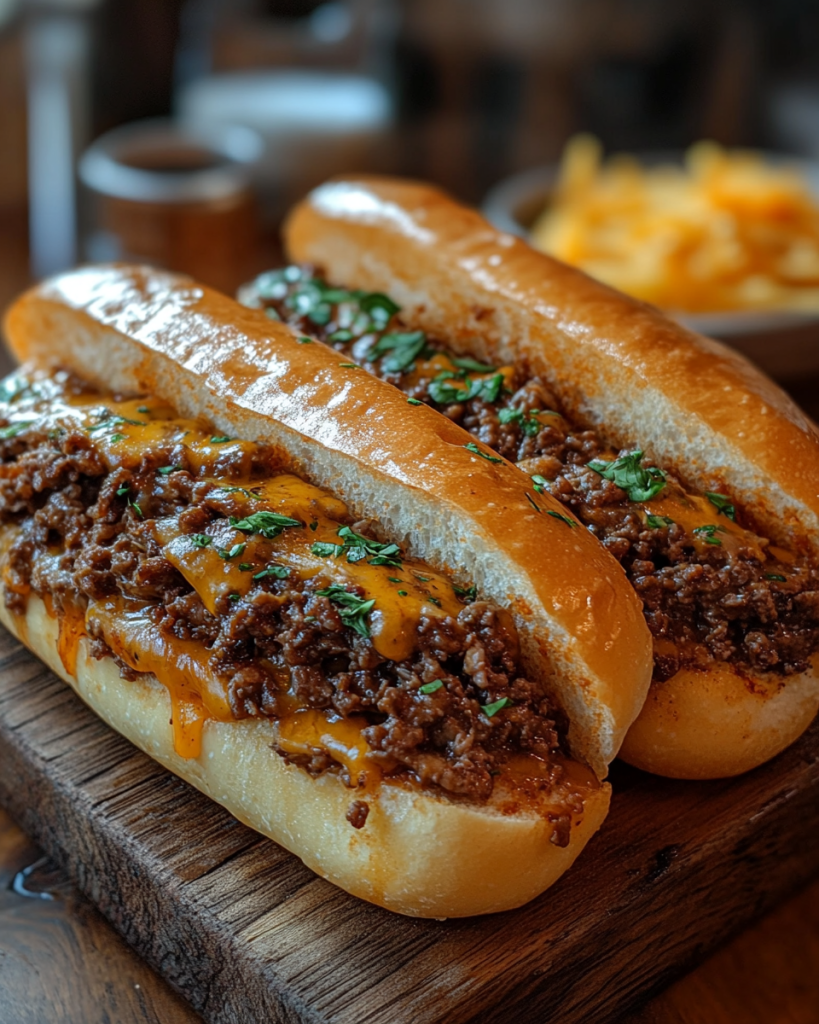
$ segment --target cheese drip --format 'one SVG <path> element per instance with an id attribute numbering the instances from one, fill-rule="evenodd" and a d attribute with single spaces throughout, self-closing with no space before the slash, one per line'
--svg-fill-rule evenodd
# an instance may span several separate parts
<path id="1" fill-rule="evenodd" d="M 26 391 L 10 420 L 54 432 L 63 428 L 85 431 L 109 471 L 124 469 L 134 473 L 134 485 L 126 484 L 117 492 L 145 522 L 167 559 L 184 577 L 210 613 L 216 616 L 264 585 L 265 573 L 272 569 L 299 581 L 313 580 L 317 589 L 339 586 L 360 588 L 361 600 L 376 602 L 365 619 L 374 648 L 383 657 L 400 662 L 412 656 L 422 618 L 456 617 L 463 606 L 449 578 L 419 561 L 393 555 L 401 565 L 377 564 L 378 547 L 362 550 L 362 542 L 339 533 L 353 520 L 344 502 L 288 471 L 260 480 L 252 475 L 257 444 L 216 434 L 205 422 L 178 417 L 171 407 L 151 399 L 114 400 L 95 393 L 70 394 L 53 381 L 25 383 Z M 183 757 L 199 757 L 205 720 L 233 721 L 227 681 L 216 676 L 209 664 L 210 652 L 203 644 L 161 631 L 154 623 L 150 602 L 115 597 L 91 603 L 85 615 L 71 608 L 60 613 L 60 656 L 69 674 L 75 672 L 78 643 L 88 632 L 88 621 L 125 665 L 136 672 L 152 674 L 170 692 L 175 751 Z M 353 780 L 366 776 L 366 744 L 360 733 L 367 721 L 342 719 L 332 713 L 303 708 L 295 704 L 278 725 L 283 750 L 295 755 L 319 748 L 345 767 Z M 178 466 L 156 464 L 157 454 L 170 452 L 198 479 L 213 486 L 213 499 L 230 507 L 231 515 L 217 515 L 200 534 L 184 529 L 179 514 L 150 519 L 152 474 L 170 475 Z M 253 524 L 253 515 L 270 511 L 295 522 L 271 538 Z M 220 475 L 220 463 L 232 467 L 229 480 Z M 290 678 L 280 680 L 285 701 Z M 153 455 L 155 468 L 145 474 Z"/>

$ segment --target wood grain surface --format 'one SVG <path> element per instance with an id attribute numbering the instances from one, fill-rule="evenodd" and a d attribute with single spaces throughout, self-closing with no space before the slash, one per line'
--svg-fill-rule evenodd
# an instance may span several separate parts
<path id="1" fill-rule="evenodd" d="M 256 835 L 111 732 L 17 642 L 3 632 L 0 636 L 0 800 L 123 935 L 209 1022 L 271 1021 L 395 1024 L 606 1021 L 669 981 L 690 963 L 819 869 L 819 725 L 776 761 L 739 780 L 677 784 L 618 767 L 612 815 L 572 872 L 544 896 L 517 912 L 466 921 L 422 922 L 401 918 L 356 900 L 311 874 L 297 859 Z"/>

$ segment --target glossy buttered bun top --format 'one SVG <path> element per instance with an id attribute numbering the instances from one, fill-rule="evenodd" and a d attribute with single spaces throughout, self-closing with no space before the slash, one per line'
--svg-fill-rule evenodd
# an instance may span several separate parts
<path id="1" fill-rule="evenodd" d="M 510 609 L 520 632 L 525 671 L 541 682 L 568 717 L 571 751 L 602 776 L 644 701 L 651 675 L 651 641 L 637 598 L 615 560 L 549 496 L 534 493 L 525 475 L 472 440 L 470 435 L 424 405 L 411 405 L 403 394 L 317 342 L 305 343 L 289 328 L 187 278 L 137 267 L 106 266 L 84 268 L 44 282 L 20 298 L 8 313 L 5 332 L 17 357 L 40 366 L 68 368 L 101 388 L 161 397 L 187 416 L 203 415 L 225 434 L 271 443 L 281 450 L 283 463 L 341 497 L 357 515 L 377 520 L 388 537 L 437 568 L 449 570 L 456 582 L 477 584 L 478 594 Z"/>
<path id="2" fill-rule="evenodd" d="M 633 444 L 697 489 L 726 493 L 742 501 L 744 512 L 769 536 L 803 551 L 808 546 L 819 553 L 819 437 L 813 425 L 778 386 L 734 350 L 684 329 L 652 307 L 632 299 L 535 250 L 520 239 L 494 229 L 478 212 L 459 204 L 432 186 L 396 179 L 364 177 L 330 182 L 317 189 L 291 214 L 285 233 L 291 259 L 318 265 L 332 282 L 386 292 L 400 304 L 409 323 L 445 340 L 451 348 L 493 361 L 523 361 L 550 382 L 571 416 L 594 427 L 613 444 Z"/>

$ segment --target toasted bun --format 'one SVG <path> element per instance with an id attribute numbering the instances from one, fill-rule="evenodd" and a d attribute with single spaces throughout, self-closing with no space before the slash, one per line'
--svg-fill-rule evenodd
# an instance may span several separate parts
<path id="1" fill-rule="evenodd" d="M 477 585 L 479 593 L 511 611 L 520 633 L 525 670 L 545 688 L 568 717 L 571 752 L 603 777 L 644 700 L 651 676 L 651 641 L 638 600 L 617 563 L 586 531 L 544 513 L 561 505 L 538 494 L 539 512 L 531 505 L 526 478 L 509 464 L 491 462 L 464 448 L 472 437 L 427 407 L 412 407 L 398 390 L 345 363 L 323 344 L 302 345 L 290 329 L 184 277 L 125 266 L 87 268 L 63 275 L 30 290 L 12 307 L 6 318 L 6 335 L 17 357 L 41 366 L 68 368 L 97 385 L 117 391 L 148 394 L 164 399 L 186 416 L 203 415 L 225 433 L 278 445 L 286 465 L 341 497 L 358 516 L 376 518 L 388 536 L 431 565 Z"/>
<path id="2" fill-rule="evenodd" d="M 350 892 L 396 912 L 421 917 L 456 917 L 508 910 L 525 903 L 552 884 L 572 863 L 607 815 L 611 787 L 602 783 L 588 789 L 583 814 L 574 820 L 569 843 L 564 849 L 553 845 L 547 806 L 529 814 L 505 812 L 499 795 L 487 807 L 452 802 L 407 787 L 386 785 L 368 799 L 370 810 L 365 829 L 354 830 L 345 817 L 352 793 L 334 774 L 315 778 L 271 752 L 276 726 L 270 719 L 206 723 L 201 757 L 185 760 L 174 752 L 168 691 L 149 676 L 125 682 L 112 659 L 91 659 L 86 640 L 81 641 L 75 678 L 67 673 L 57 652 L 58 624 L 38 597 L 31 596 L 22 622 L 0 603 L 0 621 L 76 691 L 103 720 L 153 758 L 227 808 L 237 818 L 297 854 L 311 869 Z"/>
<path id="3" fill-rule="evenodd" d="M 779 753 L 797 739 L 808 727 L 819 709 L 819 656 L 813 657 L 811 670 L 785 678 L 776 675 L 752 676 L 742 673 L 726 663 L 718 663 L 706 670 L 682 669 L 667 681 L 652 686 L 643 710 L 627 735 L 619 756 L 633 765 L 654 773 L 677 778 L 704 779 L 733 776 L 748 771 Z"/>
<path id="4" fill-rule="evenodd" d="M 803 548 L 809 544 L 819 553 L 819 433 L 787 395 L 737 352 L 679 326 L 652 307 L 632 299 L 535 250 L 520 239 L 493 229 L 477 212 L 458 204 L 434 187 L 394 179 L 366 178 L 331 182 L 318 188 L 290 215 L 285 239 L 292 259 L 321 266 L 333 283 L 387 292 L 402 306 L 405 319 L 458 349 L 497 362 L 523 361 L 551 384 L 571 415 L 595 427 L 614 444 L 634 442 L 694 487 L 734 495 L 769 537 Z"/>
<path id="5" fill-rule="evenodd" d="M 523 362 L 548 382 L 573 417 L 596 428 L 613 444 L 635 443 L 694 488 L 732 495 L 766 535 L 801 551 L 819 552 L 819 434 L 784 392 L 735 351 L 680 327 L 654 308 L 633 300 L 538 252 L 519 239 L 495 230 L 478 214 L 427 185 L 393 179 L 364 178 L 331 182 L 318 188 L 292 212 L 284 233 L 291 258 L 320 267 L 333 284 L 386 292 L 402 305 L 404 318 L 459 351 L 494 363 Z M 655 685 L 620 754 L 628 761 L 661 774 L 697 778 L 736 774 L 768 759 L 795 739 L 808 725 L 819 705 L 819 683 L 813 669 L 799 677 L 747 677 L 722 664 L 703 672 L 683 671 L 666 683 Z"/>

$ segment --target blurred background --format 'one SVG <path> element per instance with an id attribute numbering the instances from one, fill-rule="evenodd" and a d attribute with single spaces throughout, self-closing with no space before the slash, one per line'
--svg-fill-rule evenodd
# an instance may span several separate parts
<path id="1" fill-rule="evenodd" d="M 227 291 L 277 260 L 277 226 L 288 203 L 327 176 L 342 171 L 377 170 L 431 179 L 472 203 L 480 203 L 490 187 L 513 173 L 555 161 L 567 139 L 579 130 L 592 131 L 610 150 L 679 150 L 700 138 L 819 157 L 819 4 L 809 0 L 442 0 L 0 0 L 0 307 L 30 280 L 84 260 L 137 257 L 190 272 Z"/>

